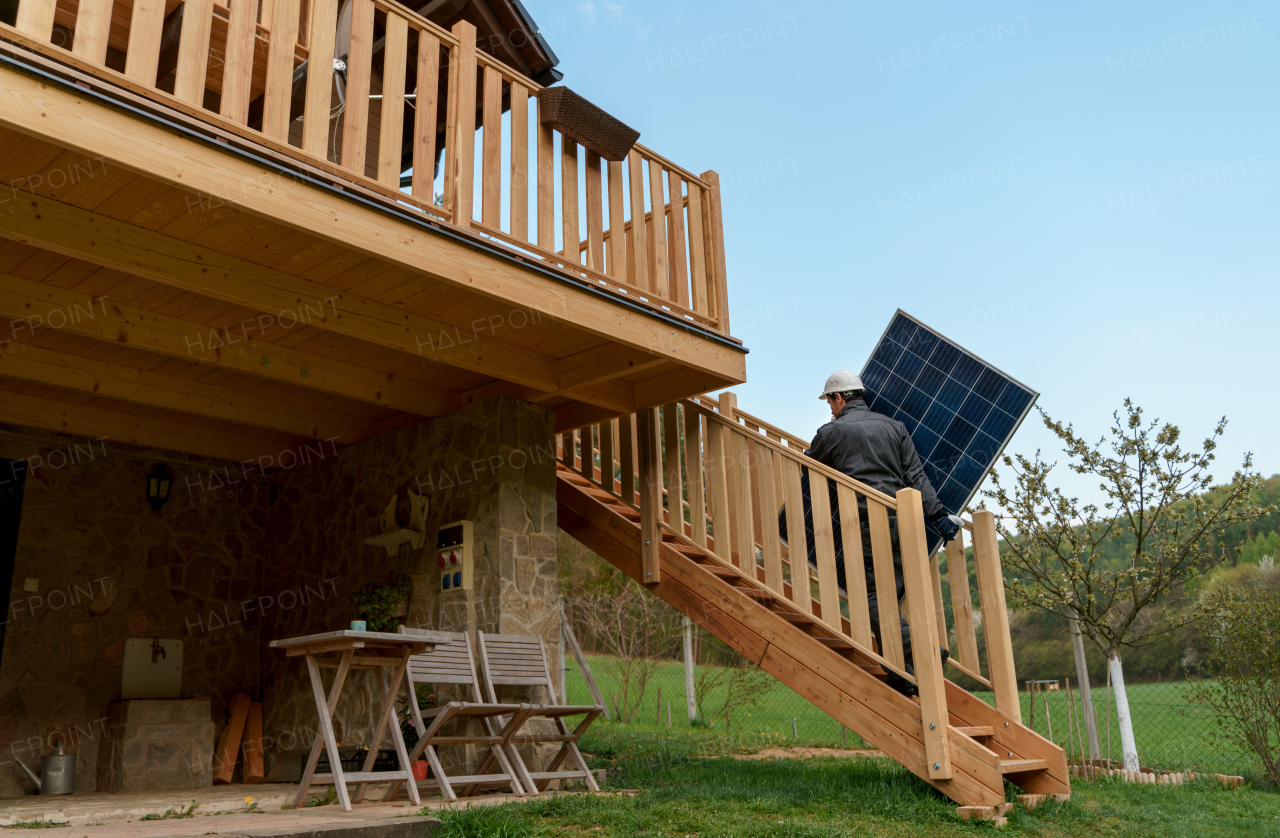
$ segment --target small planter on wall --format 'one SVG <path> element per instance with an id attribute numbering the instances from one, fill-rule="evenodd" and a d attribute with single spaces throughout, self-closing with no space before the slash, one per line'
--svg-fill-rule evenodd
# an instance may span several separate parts
<path id="1" fill-rule="evenodd" d="M 634 130 L 568 88 L 559 86 L 542 89 L 538 92 L 539 118 L 542 123 L 562 133 L 565 137 L 582 145 L 607 160 L 620 161 L 625 158 L 640 136 L 639 132 Z"/>

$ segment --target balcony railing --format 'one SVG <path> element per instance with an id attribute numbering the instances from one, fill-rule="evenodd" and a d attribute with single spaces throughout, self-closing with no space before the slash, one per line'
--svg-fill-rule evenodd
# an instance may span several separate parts
<path id="1" fill-rule="evenodd" d="M 477 49 L 475 27 L 464 20 L 448 31 L 390 0 L 165 0 L 18 0 L 15 24 L 0 23 L 0 36 L 290 157 L 368 193 L 374 193 L 591 283 L 726 335 L 729 330 L 719 186 L 715 171 L 696 176 L 637 143 L 625 161 L 606 161 L 538 120 L 538 84 Z"/>

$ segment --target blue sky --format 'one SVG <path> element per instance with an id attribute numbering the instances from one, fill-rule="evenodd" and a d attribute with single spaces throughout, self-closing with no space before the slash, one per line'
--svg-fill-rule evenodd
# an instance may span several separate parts
<path id="1" fill-rule="evenodd" d="M 1280 127 L 1280 9 L 1258 2 L 1104 4 L 759 2 L 748 0 L 525 0 L 561 60 L 565 83 L 642 132 L 642 142 L 696 173 L 714 168 L 722 177 L 733 332 L 749 346 L 748 383 L 739 389 L 742 408 L 805 436 L 829 418 L 816 396 L 825 377 L 839 366 L 859 370 L 895 309 L 901 307 L 1040 392 L 1040 406 L 1096 438 L 1127 395 L 1198 442 L 1224 413 L 1231 420 L 1214 475 L 1226 479 L 1249 449 L 1263 474 L 1280 473 L 1280 447 L 1276 446 L 1277 180 Z M 1010 450 L 1056 455 L 1055 439 L 1031 417 L 1015 437 Z M 1092 488 L 1064 477 L 1064 484 L 1088 496 Z"/>

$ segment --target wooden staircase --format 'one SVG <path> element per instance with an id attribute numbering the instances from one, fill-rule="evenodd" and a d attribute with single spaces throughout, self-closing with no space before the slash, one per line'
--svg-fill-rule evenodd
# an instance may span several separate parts
<path id="1" fill-rule="evenodd" d="M 799 455 L 781 434 L 737 410 L 730 397 L 722 402 L 686 401 L 562 435 L 557 473 L 558 526 L 958 804 L 964 816 L 997 817 L 1005 811 L 1005 778 L 1028 794 L 1069 796 L 1070 784 L 1064 751 L 1021 724 L 1008 635 L 1001 579 L 998 601 L 986 590 L 995 535 L 990 513 L 979 513 L 972 524 L 982 600 L 991 679 L 980 674 L 972 616 L 965 554 L 961 540 L 947 546 L 957 639 L 951 665 L 994 690 L 995 708 L 944 677 L 940 656 L 918 655 L 914 676 L 904 667 L 895 603 L 881 608 L 886 649 L 882 655 L 873 637 L 863 591 L 834 588 L 835 567 L 825 481 L 837 482 L 846 555 L 860 556 L 856 498 L 866 500 L 876 571 L 894 572 L 885 511 L 897 513 L 906 589 L 906 613 L 916 650 L 948 645 L 937 562 L 926 557 L 918 493 L 908 489 L 891 499 Z M 814 531 L 808 536 L 819 560 L 815 569 L 804 558 L 799 480 L 804 468 L 812 485 Z M 784 499 L 796 562 L 777 536 L 778 498 Z M 908 698 L 885 682 L 891 672 L 915 684 L 920 696 Z M 683 511 L 683 525 L 671 526 L 672 508 Z M 865 587 L 858 572 L 849 576 L 850 588 Z"/>

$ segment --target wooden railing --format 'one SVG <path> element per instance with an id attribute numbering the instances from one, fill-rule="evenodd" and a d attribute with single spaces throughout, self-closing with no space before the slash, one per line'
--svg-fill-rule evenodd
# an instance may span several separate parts
<path id="1" fill-rule="evenodd" d="M 948 715 L 939 646 L 955 651 L 948 663 L 994 693 L 996 708 L 1017 721 L 1020 716 L 994 519 L 990 512 L 980 510 L 966 526 L 973 540 L 989 674 L 982 674 L 963 535 L 948 545 L 946 554 L 955 641 L 947 624 L 939 562 L 929 558 L 920 492 L 907 488 L 889 497 L 803 455 L 808 443 L 737 409 L 733 393 L 714 400 L 702 396 L 562 434 L 558 449 L 561 462 L 641 514 L 645 583 L 662 581 L 657 554 L 663 528 L 764 588 L 793 610 L 814 619 L 867 660 L 916 684 L 920 694 L 926 744 L 940 779 L 950 772 L 945 733 Z M 864 515 L 876 591 L 896 591 L 891 521 L 896 521 L 905 588 L 902 606 L 896 596 L 879 597 L 878 624 L 872 625 L 864 567 Z M 847 590 L 841 591 L 828 484 L 834 485 Z M 899 621 L 901 614 L 910 625 L 915 674 L 907 672 Z M 807 480 L 813 530 L 807 531 L 804 510 Z M 788 539 L 781 539 L 779 518 L 785 519 Z"/>
<path id="2" fill-rule="evenodd" d="M 1 36 L 295 158 L 362 188 L 517 250 L 586 281 L 728 335 L 729 329 L 719 185 L 714 170 L 696 176 L 637 143 L 625 161 L 606 161 L 538 120 L 538 84 L 477 49 L 475 27 L 463 20 L 448 31 L 391 0 L 350 0 L 350 30 L 338 23 L 344 6 L 335 0 L 18 0 L 15 25 L 0 24 Z"/>

